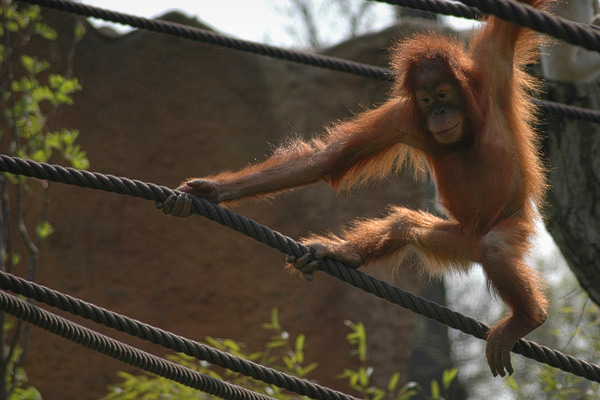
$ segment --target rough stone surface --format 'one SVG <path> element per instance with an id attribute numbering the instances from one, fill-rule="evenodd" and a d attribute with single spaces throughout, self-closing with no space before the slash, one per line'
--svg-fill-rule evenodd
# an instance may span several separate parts
<path id="1" fill-rule="evenodd" d="M 201 217 L 182 219 L 162 215 L 151 202 L 57 184 L 52 186 L 51 220 L 56 232 L 42 245 L 39 283 L 196 340 L 207 336 L 232 338 L 247 343 L 250 350 L 259 350 L 269 334 L 260 329 L 260 323 L 268 321 L 272 307 L 280 309 L 282 323 L 292 334 L 305 333 L 308 338 L 307 359 L 321 365 L 310 378 L 337 388 L 341 385 L 332 377 L 355 362 L 346 343 L 344 320 L 364 321 L 370 334 L 372 363 L 382 378 L 395 369 L 405 373 L 413 325 L 413 315 L 320 273 L 309 283 L 282 270 L 284 255 Z M 322 131 L 322 126 L 383 101 L 389 85 L 379 81 L 280 61 L 138 30 L 121 37 L 110 37 L 90 28 L 78 47 L 73 71 L 85 88 L 75 96 L 75 105 L 63 111 L 63 125 L 80 129 L 80 144 L 88 153 L 92 170 L 174 187 L 185 177 L 206 175 L 245 166 L 268 155 L 272 147 L 295 133 L 304 137 Z M 423 206 L 423 190 L 406 174 L 349 194 L 336 195 L 324 183 L 297 190 L 266 203 L 244 202 L 235 210 L 294 238 L 326 230 L 336 230 L 355 217 L 380 216 L 391 203 L 417 207 Z M 132 370 L 116 361 L 34 328 L 26 367 L 30 381 L 48 399 L 97 399 L 109 383 L 117 381 L 116 370 Z M 396 28 L 330 49 L 330 54 L 385 66 L 387 47 L 408 28 Z M 40 57 L 52 61 L 54 71 L 62 71 L 73 19 L 65 14 L 46 12 L 48 24 L 59 27 L 61 42 L 34 42 Z M 169 352 L 84 321 L 81 323 L 161 355 Z M 421 285 L 409 268 L 401 270 L 397 284 L 416 292 Z"/>

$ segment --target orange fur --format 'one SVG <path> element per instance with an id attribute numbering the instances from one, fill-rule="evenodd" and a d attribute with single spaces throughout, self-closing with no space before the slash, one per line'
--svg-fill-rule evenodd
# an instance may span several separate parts
<path id="1" fill-rule="evenodd" d="M 394 47 L 391 64 L 398 75 L 390 99 L 377 108 L 363 112 L 351 120 L 331 126 L 324 135 L 308 142 L 296 141 L 279 149 L 264 163 L 198 180 L 179 189 L 220 202 L 265 195 L 323 180 L 337 189 L 347 189 L 371 179 L 380 179 L 408 164 L 421 177 L 427 170 L 435 179 L 441 203 L 448 213 L 448 220 L 427 213 L 395 207 L 385 218 L 359 221 L 338 236 L 314 236 L 305 240 L 308 245 L 319 246 L 320 254 L 340 260 L 362 260 L 365 265 L 382 264 L 393 270 L 409 248 L 421 253 L 429 274 L 438 275 L 447 270 L 464 271 L 473 262 L 481 263 L 491 286 L 511 309 L 511 313 L 493 327 L 489 335 L 486 353 L 493 374 L 511 373 L 510 350 L 517 340 L 541 324 L 545 319 L 547 303 L 537 274 L 527 267 L 525 260 L 530 250 L 536 211 L 541 204 L 546 187 L 543 167 L 538 154 L 536 134 L 533 127 L 536 111 L 529 98 L 537 83 L 523 69 L 538 56 L 539 35 L 491 16 L 482 28 L 473 34 L 467 50 L 459 41 L 434 34 L 420 34 Z M 544 8 L 553 0 L 532 0 L 531 5 Z M 441 130 L 433 131 L 429 126 L 442 126 Z M 437 124 L 429 125 L 432 118 Z"/>

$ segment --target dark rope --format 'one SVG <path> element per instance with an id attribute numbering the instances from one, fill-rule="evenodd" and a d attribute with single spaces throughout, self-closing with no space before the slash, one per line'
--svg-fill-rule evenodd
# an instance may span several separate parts
<path id="1" fill-rule="evenodd" d="M 532 102 L 545 111 L 552 114 L 564 117 L 567 117 L 584 121 L 599 123 L 600 121 L 600 111 L 596 110 L 579 107 L 556 102 L 533 99 Z"/>
<path id="2" fill-rule="evenodd" d="M 581 46 L 587 49 L 595 51 L 600 51 L 600 32 L 586 24 L 574 22 L 552 14 L 548 12 L 536 9 L 526 4 L 510 0 L 459 0 L 464 4 L 476 8 L 485 13 L 492 14 L 501 19 L 523 26 L 528 27 L 536 31 L 544 33 L 572 44 Z"/>
<path id="3" fill-rule="evenodd" d="M 581 46 L 589 50 L 600 51 L 600 32 L 591 25 L 572 21 L 512 0 L 459 0 L 463 5 L 440 0 L 375 0 L 380 2 L 454 16 L 473 19 L 477 19 L 486 14 L 492 14 L 501 19 L 544 33 L 572 44 Z"/>
<path id="4" fill-rule="evenodd" d="M 378 2 L 409 8 L 445 15 L 469 19 L 481 19 L 484 15 L 477 8 L 469 7 L 462 4 L 443 0 L 369 0 Z"/>
<path id="5" fill-rule="evenodd" d="M 0 272 L 0 288 L 16 293 L 73 314 L 172 350 L 186 354 L 190 356 L 276 386 L 313 399 L 334 400 L 358 400 L 353 397 L 284 373 L 232 355 L 225 352 L 152 326 L 81 300 L 4 272 Z"/>
<path id="6" fill-rule="evenodd" d="M 510 0 L 459 0 L 470 7 L 461 7 L 454 4 L 437 0 L 390 0 L 385 2 L 397 5 L 467 18 L 478 18 L 477 10 L 532 29 L 565 41 L 591 50 L 600 51 L 600 33 L 586 24 L 571 21 L 534 8 L 528 5 Z M 263 55 L 268 55 L 296 62 L 311 64 L 339 70 L 347 67 L 339 65 L 339 60 L 332 59 L 330 64 L 314 58 L 312 54 L 288 51 L 272 46 L 229 38 L 204 30 L 166 21 L 152 20 L 65 0 L 21 0 L 19 1 L 60 10 L 83 16 L 96 18 L 156 32 L 168 34 Z M 364 74 L 366 71 L 358 71 L 361 75 L 381 78 L 378 72 Z"/>
<path id="7" fill-rule="evenodd" d="M 167 360 L 157 357 L 65 319 L 15 297 L 0 290 L 0 308 L 8 313 L 43 329 L 96 351 L 143 370 L 207 393 L 229 400 L 273 400 L 272 398 L 214 378 Z"/>
<path id="8" fill-rule="evenodd" d="M 260 55 L 268 56 L 289 61 L 372 78 L 389 81 L 392 77 L 386 69 L 327 56 L 306 52 L 288 50 L 277 47 L 259 43 L 232 38 L 211 31 L 162 20 L 154 20 L 116 12 L 79 3 L 68 0 L 21 0 L 24 2 L 38 5 L 87 17 L 92 17 L 158 33 L 166 34 L 213 45 L 224 47 Z"/>
<path id="9" fill-rule="evenodd" d="M 143 18 L 111 11 L 66 0 L 21 0 L 21 1 L 83 16 L 98 18 L 107 21 L 125 24 L 142 29 L 242 51 L 289 61 L 339 71 L 380 80 L 391 81 L 395 73 L 389 69 L 311 53 L 287 50 L 273 46 L 232 38 L 210 31 L 171 22 Z M 438 0 L 389 0 L 390 3 L 402 5 L 408 7 L 423 9 L 428 5 L 427 10 L 447 14 L 461 16 L 475 16 L 472 10 L 464 6 Z M 536 104 L 552 113 L 562 116 L 579 119 L 591 122 L 600 122 L 600 111 L 565 105 L 560 103 L 538 100 L 533 100 Z"/>
<path id="10" fill-rule="evenodd" d="M 485 339 L 489 326 L 435 303 L 372 277 L 332 259 L 325 259 L 321 266 L 321 270 L 356 287 L 436 321 L 481 339 Z M 37 162 L 4 155 L 0 155 L 0 171 L 42 179 L 143 198 L 154 201 L 163 201 L 176 191 L 157 185 L 128 179 Z M 308 248 L 290 238 L 285 236 L 243 216 L 202 199 L 193 196 L 193 211 L 197 213 L 265 244 L 284 253 L 300 257 L 309 252 Z M 600 382 L 600 367 L 521 338 L 515 346 L 513 352 L 596 382 Z"/>

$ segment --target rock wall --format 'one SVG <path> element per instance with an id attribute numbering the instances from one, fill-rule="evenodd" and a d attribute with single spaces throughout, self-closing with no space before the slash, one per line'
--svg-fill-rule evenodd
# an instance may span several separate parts
<path id="1" fill-rule="evenodd" d="M 346 343 L 344 320 L 365 321 L 370 336 L 372 364 L 382 377 L 395 370 L 405 371 L 414 320 L 412 314 L 320 273 L 309 283 L 283 271 L 284 255 L 202 217 L 182 219 L 162 215 L 150 202 L 53 183 L 50 219 L 56 231 L 42 247 L 39 282 L 45 285 L 187 337 L 200 340 L 207 336 L 232 338 L 246 343 L 251 350 L 260 349 L 268 335 L 259 325 L 269 319 L 271 307 L 280 309 L 282 323 L 292 334 L 305 333 L 308 337 L 307 358 L 321 365 L 310 378 L 335 387 L 340 386 L 333 376 L 355 362 Z M 309 136 L 322 131 L 323 124 L 344 118 L 382 101 L 390 85 L 374 80 L 281 61 L 139 30 L 116 38 L 90 28 L 77 49 L 73 71 L 85 88 L 75 96 L 75 105 L 64 109 L 63 125 L 80 129 L 79 143 L 88 153 L 92 170 L 175 187 L 183 178 L 237 169 L 268 155 L 272 147 L 291 135 Z M 337 196 L 324 183 L 302 188 L 265 203 L 247 202 L 236 207 L 236 211 L 294 238 L 326 230 L 335 231 L 354 217 L 381 216 L 389 203 L 423 207 L 423 189 L 405 174 L 373 187 Z M 116 370 L 129 370 L 125 365 L 33 327 L 30 353 L 25 364 L 31 384 L 39 388 L 46 399 L 96 399 L 104 392 L 107 384 L 117 381 Z M 406 26 L 367 36 L 328 50 L 328 54 L 384 66 L 391 40 L 415 28 Z M 38 56 L 52 62 L 54 71 L 63 71 L 74 19 L 66 14 L 44 11 L 49 24 L 59 29 L 60 42 L 33 41 Z M 84 321 L 86 325 L 161 355 L 169 352 Z M 421 286 L 409 267 L 399 274 L 399 285 L 415 292 Z"/>

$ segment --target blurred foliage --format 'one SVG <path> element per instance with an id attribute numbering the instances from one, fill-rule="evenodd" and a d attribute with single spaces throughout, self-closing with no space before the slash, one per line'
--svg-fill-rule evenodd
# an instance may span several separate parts
<path id="1" fill-rule="evenodd" d="M 350 330 L 345 339 L 351 346 L 351 352 L 358 358 L 359 364 L 356 369 L 346 369 L 336 377 L 345 381 L 350 392 L 365 399 L 379 400 L 383 399 L 398 400 L 407 400 L 418 396 L 423 399 L 441 400 L 443 393 L 447 392 L 452 382 L 457 376 L 457 370 L 446 371 L 441 383 L 435 381 L 431 383 L 430 394 L 412 382 L 401 385 L 401 375 L 397 371 L 389 379 L 387 387 L 381 388 L 370 383 L 375 370 L 368 365 L 367 340 L 364 324 L 347 321 L 346 324 Z M 318 363 L 305 361 L 305 349 L 307 345 L 307 338 L 303 333 L 293 337 L 280 325 L 278 309 L 272 309 L 270 322 L 262 324 L 262 329 L 270 334 L 264 345 L 262 350 L 251 352 L 244 343 L 229 339 L 206 338 L 205 343 L 243 359 L 250 360 L 297 377 L 309 379 L 318 367 Z M 212 399 L 216 397 L 196 390 L 160 377 L 147 374 L 135 375 L 119 371 L 121 382 L 109 387 L 108 394 L 101 400 L 157 399 L 155 400 L 178 399 Z M 203 374 L 282 400 L 296 399 L 304 397 L 231 371 L 222 369 L 203 361 L 179 353 L 168 356 L 170 360 Z"/>
<path id="2" fill-rule="evenodd" d="M 28 53 L 28 45 L 34 38 L 51 42 L 58 38 L 56 30 L 46 24 L 38 6 L 21 4 L 8 0 L 0 0 L 0 114 L 0 153 L 48 163 L 55 155 L 77 168 L 88 168 L 87 155 L 76 142 L 79 131 L 60 127 L 60 109 L 73 103 L 73 95 L 82 88 L 77 79 L 72 77 L 70 66 L 76 45 L 82 38 L 85 32 L 82 24 L 77 24 L 73 34 L 73 43 L 65 74 L 51 73 L 51 64 Z M 48 182 L 0 172 L 0 270 L 12 273 L 22 259 L 26 261 L 27 278 L 34 279 L 39 265 L 39 244 L 55 231 L 47 218 L 50 201 Z M 33 387 L 26 387 L 26 374 L 21 366 L 26 355 L 29 339 L 29 327 L 18 320 L 13 326 L 4 313 L 0 313 L 0 349 L 0 400 L 41 400 L 41 394 Z M 24 200 L 28 195 L 39 201 L 40 209 L 26 208 Z M 27 252 L 23 257 L 17 252 L 17 248 Z M 36 219 L 32 217 L 25 218 L 25 214 L 40 216 Z M 18 236 L 13 231 L 13 227 L 17 228 Z"/>

